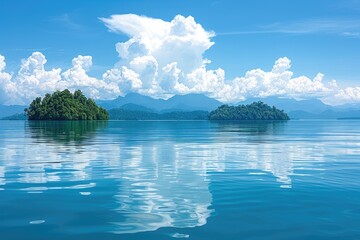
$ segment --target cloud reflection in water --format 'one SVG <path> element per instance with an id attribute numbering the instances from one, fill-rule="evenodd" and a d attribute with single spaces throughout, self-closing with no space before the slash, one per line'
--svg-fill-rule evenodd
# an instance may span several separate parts
<path id="1" fill-rule="evenodd" d="M 212 194 L 210 188 L 215 173 L 245 172 L 250 175 L 256 175 L 260 180 L 270 174 L 274 176 L 280 187 L 291 187 L 295 170 L 310 168 L 322 171 L 315 163 L 323 161 L 325 153 L 323 143 L 314 140 L 310 148 L 306 138 L 295 131 L 291 139 L 283 140 L 288 132 L 288 123 L 276 122 L 246 123 L 199 122 L 110 122 L 106 125 L 99 124 L 91 125 L 68 124 L 62 125 L 25 123 L 25 131 L 17 129 L 12 132 L 3 130 L 4 137 L 0 139 L 0 190 L 19 182 L 18 190 L 25 192 L 44 192 L 49 190 L 64 191 L 79 189 L 78 195 L 95 198 L 105 190 L 98 187 L 106 182 L 106 194 L 111 194 L 111 209 L 102 209 L 102 211 L 111 211 L 111 232 L 119 234 L 152 231 L 164 227 L 186 228 L 204 225 L 215 210 L 212 206 Z M 327 149 L 326 155 L 335 149 Z"/>

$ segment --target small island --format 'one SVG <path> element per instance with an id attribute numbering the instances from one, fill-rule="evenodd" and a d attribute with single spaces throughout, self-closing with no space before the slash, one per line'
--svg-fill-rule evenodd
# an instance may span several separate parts
<path id="1" fill-rule="evenodd" d="M 282 110 L 280 110 L 274 107 L 272 107 L 260 101 L 256 102 L 247 105 L 231 106 L 227 105 L 223 105 L 219 107 L 214 111 L 210 112 L 209 116 L 209 120 L 290 120 L 289 116 Z"/>
<path id="2" fill-rule="evenodd" d="M 52 94 L 46 94 L 44 98 L 38 97 L 31 102 L 30 107 L 24 110 L 27 115 L 29 120 L 108 120 L 109 116 L 108 112 L 104 109 L 97 106 L 94 100 L 86 98 L 80 90 L 75 91 L 73 94 L 67 89 L 63 91 L 57 91 Z"/>

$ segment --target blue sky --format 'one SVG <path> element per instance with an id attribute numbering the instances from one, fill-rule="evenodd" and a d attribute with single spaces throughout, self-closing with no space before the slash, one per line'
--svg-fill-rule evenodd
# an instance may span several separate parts
<path id="1" fill-rule="evenodd" d="M 269 72 L 278 58 L 286 57 L 291 60 L 291 71 L 294 77 L 305 76 L 313 80 L 319 72 L 324 74 L 323 81 L 329 82 L 334 79 L 340 88 L 360 86 L 360 0 L 343 1 L 339 0 L 296 1 L 276 0 L 251 0 L 246 1 L 230 0 L 207 1 L 203 0 L 155 0 L 151 1 L 143 0 L 92 0 L 64 0 L 60 1 L 36 0 L 0 1 L 0 54 L 5 57 L 7 72 L 16 74 L 21 66 L 21 60 L 27 58 L 34 52 L 39 51 L 47 58 L 45 69 L 60 68 L 64 71 L 72 67 L 72 59 L 79 55 L 92 56 L 92 66 L 87 74 L 100 79 L 103 73 L 118 63 L 119 58 L 115 48 L 115 43 L 128 41 L 132 36 L 111 32 L 99 18 L 107 18 L 115 14 L 134 14 L 170 22 L 179 14 L 185 17 L 192 16 L 206 31 L 216 33 L 210 40 L 216 44 L 203 52 L 204 58 L 210 59 L 211 63 L 207 65 L 207 69 L 222 68 L 225 72 L 225 81 L 244 76 L 248 70 L 259 68 Z"/>

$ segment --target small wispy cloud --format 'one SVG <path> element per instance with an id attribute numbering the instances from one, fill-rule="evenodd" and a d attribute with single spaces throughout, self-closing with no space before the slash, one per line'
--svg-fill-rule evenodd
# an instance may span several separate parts
<path id="1" fill-rule="evenodd" d="M 83 26 L 77 23 L 72 19 L 68 13 L 67 13 L 62 14 L 62 15 L 51 18 L 50 21 L 55 22 L 60 24 L 66 28 L 72 30 L 79 30 L 83 28 Z"/>
<path id="2" fill-rule="evenodd" d="M 231 31 L 227 32 L 216 32 L 216 36 L 224 36 L 241 35 L 249 35 L 262 34 L 266 34 L 273 33 L 273 31 Z"/>
<path id="3" fill-rule="evenodd" d="M 45 48 L 9 48 L 11 49 L 6 49 L 6 51 L 15 52 L 31 52 L 42 51 L 46 51 L 49 49 Z"/>
<path id="4" fill-rule="evenodd" d="M 343 32 L 343 35 L 351 37 L 356 37 L 356 38 L 360 37 L 360 32 Z"/>
<path id="5" fill-rule="evenodd" d="M 308 19 L 310 20 L 305 20 L 290 22 L 285 23 L 285 22 L 272 23 L 272 24 L 255 27 L 253 31 L 240 31 L 220 32 L 216 34 L 217 36 L 236 35 L 268 34 L 291 34 L 298 35 L 319 34 L 323 34 L 340 35 L 350 37 L 359 37 L 360 29 L 360 20 L 346 20 L 324 19 Z"/>
<path id="6" fill-rule="evenodd" d="M 320 33 L 333 34 L 341 34 L 345 32 L 352 32 L 360 30 L 360 20 L 343 20 L 321 19 L 315 19 L 311 20 L 307 20 L 288 23 L 275 23 L 267 26 L 263 26 L 264 30 L 281 33 L 304 34 Z"/>

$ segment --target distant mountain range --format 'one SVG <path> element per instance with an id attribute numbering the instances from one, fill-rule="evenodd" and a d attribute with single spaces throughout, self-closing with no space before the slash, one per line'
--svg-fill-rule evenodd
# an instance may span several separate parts
<path id="1" fill-rule="evenodd" d="M 118 97 L 117 99 L 106 101 L 98 101 L 98 104 L 109 110 L 115 108 L 119 108 L 130 111 L 161 113 L 177 112 L 204 111 L 211 111 L 224 104 L 216 100 L 200 94 L 177 95 L 167 100 L 159 99 L 155 99 L 135 93 L 131 93 L 123 97 Z M 229 105 L 249 104 L 253 102 L 261 101 L 271 106 L 275 106 L 279 109 L 283 109 L 292 119 L 326 119 L 349 118 L 360 118 L 360 105 L 356 104 L 348 104 L 334 107 L 323 103 L 323 102 L 317 99 L 302 100 L 298 100 L 286 98 L 272 97 L 265 98 L 250 98 L 244 101 Z"/>
<path id="2" fill-rule="evenodd" d="M 285 98 L 271 97 L 266 98 L 251 98 L 238 104 L 246 104 L 251 103 L 255 101 L 262 101 L 267 104 L 272 106 L 276 106 L 277 108 L 282 109 L 289 114 L 290 119 L 327 119 L 350 118 L 360 118 L 360 105 L 350 104 L 347 105 L 333 106 L 328 105 L 317 99 L 303 100 L 298 100 Z"/>
<path id="3" fill-rule="evenodd" d="M 0 119 L 10 116 L 15 114 L 24 113 L 24 110 L 27 106 L 12 105 L 8 106 L 4 105 L 0 105 Z"/>
<path id="4" fill-rule="evenodd" d="M 302 111 L 313 114 L 318 114 L 330 109 L 330 110 L 334 110 L 335 108 L 329 105 L 324 104 L 323 102 L 317 99 L 303 100 L 298 100 L 286 98 L 270 97 L 266 97 L 268 98 L 250 98 L 245 101 L 238 103 L 241 104 L 249 104 L 253 102 L 261 101 L 271 106 L 275 106 L 280 109 L 284 110 L 285 112 L 289 113 L 293 111 Z"/>
<path id="5" fill-rule="evenodd" d="M 119 97 L 113 100 L 103 101 L 97 101 L 98 104 L 108 110 L 116 108 L 124 108 L 124 107 L 128 110 L 140 110 L 151 111 L 159 113 L 162 113 L 178 111 L 211 111 L 224 104 L 216 100 L 200 94 L 176 95 L 172 97 L 167 100 L 160 99 L 156 99 L 146 96 L 141 95 L 136 93 L 130 93 L 123 97 Z"/>
<path id="6" fill-rule="evenodd" d="M 127 110 L 123 108 L 117 108 L 113 109 L 109 109 L 109 115 L 111 120 L 207 120 L 208 118 L 209 112 L 207 111 L 176 111 L 164 113 L 159 113 L 144 111 L 131 110 Z"/>
<path id="7" fill-rule="evenodd" d="M 219 101 L 200 94 L 176 95 L 167 100 L 161 99 L 156 99 L 136 93 L 130 93 L 123 97 L 119 97 L 113 100 L 98 100 L 97 104 L 112 112 L 114 115 L 119 116 L 126 114 L 132 114 L 132 116 L 162 116 L 162 118 L 171 118 L 175 116 L 182 118 L 182 116 L 188 116 L 180 112 L 192 112 L 194 118 L 204 115 L 204 112 L 209 112 L 224 104 Z M 317 99 L 303 100 L 298 100 L 286 98 L 270 97 L 265 98 L 251 98 L 244 101 L 228 105 L 248 104 L 254 102 L 261 101 L 271 106 L 274 106 L 279 109 L 283 109 L 289 115 L 291 119 L 326 119 L 349 118 L 360 118 L 360 104 L 349 104 L 338 106 L 330 106 Z M 0 105 L 0 119 L 14 115 L 13 119 L 19 118 L 17 114 L 22 114 L 24 110 L 27 106 L 8 106 Z M 113 109 L 122 109 L 117 111 Z"/>

